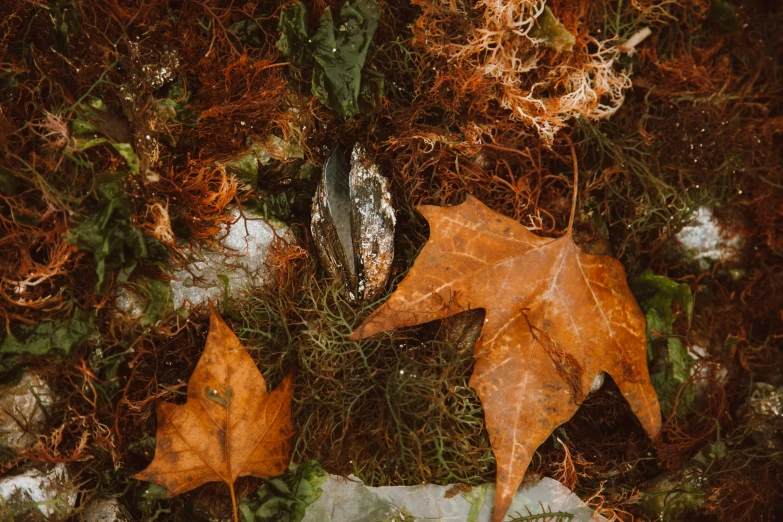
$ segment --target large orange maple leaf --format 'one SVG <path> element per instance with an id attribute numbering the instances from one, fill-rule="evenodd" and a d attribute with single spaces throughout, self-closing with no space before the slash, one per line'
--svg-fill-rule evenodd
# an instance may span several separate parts
<path id="1" fill-rule="evenodd" d="M 291 417 L 291 403 L 293 392 L 293 370 L 272 393 L 267 393 L 265 381 L 252 359 L 235 335 L 211 306 L 210 327 L 204 352 L 188 383 L 188 398 L 184 405 L 164 403 L 157 408 L 157 434 L 155 455 L 152 463 L 134 478 L 155 482 L 166 488 L 169 496 L 180 494 L 212 481 L 222 481 L 229 484 L 235 519 L 239 520 L 233 483 L 238 477 L 248 475 L 263 478 L 282 474 L 288 467 L 294 433 Z"/>
<path id="2" fill-rule="evenodd" d="M 497 463 L 497 490 L 492 522 L 502 522 L 536 449 L 555 429 L 574 415 L 600 370 L 611 375 L 650 437 L 655 437 L 661 428 L 661 416 L 656 394 L 650 380 L 646 360 L 645 318 L 629 289 L 622 263 L 610 257 L 588 255 L 580 250 L 569 233 L 557 239 L 536 236 L 519 223 L 493 211 L 471 196 L 463 204 L 453 207 L 421 206 L 419 210 L 430 224 L 430 237 L 413 266 L 390 298 L 350 335 L 355 341 L 383 331 L 444 318 L 469 309 L 485 308 L 485 323 L 474 349 L 475 367 L 469 384 L 477 391 L 485 412 L 486 424 Z"/>

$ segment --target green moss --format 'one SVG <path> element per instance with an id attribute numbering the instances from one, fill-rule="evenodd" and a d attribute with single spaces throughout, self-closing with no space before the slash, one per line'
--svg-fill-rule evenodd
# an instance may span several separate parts
<path id="1" fill-rule="evenodd" d="M 240 309 L 242 324 L 235 329 L 247 347 L 255 353 L 268 383 L 277 383 L 292 364 L 298 365 L 293 407 L 294 423 L 300 432 L 294 451 L 294 460 L 318 459 L 332 473 L 347 475 L 353 473 L 370 486 L 419 484 L 423 481 L 444 484 L 458 482 L 477 484 L 492 480 L 495 464 L 484 425 L 483 410 L 475 392 L 468 384 L 473 362 L 472 349 L 450 323 L 398 330 L 358 342 L 349 340 L 348 335 L 375 306 L 371 303 L 357 309 L 340 295 L 340 285 L 307 275 L 295 285 L 298 290 L 292 299 L 279 292 L 254 296 L 249 302 L 233 304 Z"/>

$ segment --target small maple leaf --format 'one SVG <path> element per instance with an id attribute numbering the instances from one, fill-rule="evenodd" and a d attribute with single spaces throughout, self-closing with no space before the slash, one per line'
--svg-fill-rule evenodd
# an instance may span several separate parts
<path id="1" fill-rule="evenodd" d="M 249 475 L 261 478 L 282 474 L 288 467 L 294 433 L 291 417 L 291 403 L 293 392 L 293 371 L 289 372 L 278 388 L 271 393 L 267 393 L 265 381 L 252 359 L 212 306 L 210 312 L 210 328 L 204 352 L 188 383 L 188 397 L 185 405 L 161 404 L 157 411 L 157 439 L 154 459 L 146 469 L 135 475 L 136 479 L 155 482 L 166 488 L 170 497 L 190 490 L 211 481 L 224 481 L 230 486 L 235 521 L 237 517 L 236 499 L 233 484 L 238 477 Z"/>
<path id="2" fill-rule="evenodd" d="M 657 397 L 650 380 L 646 359 L 645 319 L 628 286 L 622 264 L 611 257 L 587 255 L 576 246 L 570 232 L 557 239 L 536 236 L 519 223 L 495 212 L 470 196 L 463 204 L 453 207 L 420 206 L 419 210 L 430 224 L 430 238 L 403 281 L 385 304 L 368 317 L 350 337 L 356 341 L 383 331 L 444 318 L 468 309 L 482 308 L 486 311 L 484 328 L 474 348 L 475 367 L 470 382 L 482 401 L 490 440 L 498 465 L 496 499 L 492 522 L 502 522 L 535 450 L 557 427 L 571 418 L 585 397 L 596 374 L 603 370 L 611 375 L 650 437 L 656 437 L 662 424 Z"/>

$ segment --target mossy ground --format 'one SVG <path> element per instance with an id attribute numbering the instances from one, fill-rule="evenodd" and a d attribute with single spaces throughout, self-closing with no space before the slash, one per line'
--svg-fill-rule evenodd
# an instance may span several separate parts
<path id="1" fill-rule="evenodd" d="M 386 77 L 385 98 L 376 111 L 346 123 L 310 96 L 311 70 L 286 66 L 274 46 L 280 2 L 57 0 L 0 2 L 0 308 L 6 327 L 70 319 L 77 308 L 96 314 L 97 334 L 67 357 L 1 356 L 4 381 L 24 367 L 44 373 L 60 400 L 49 416 L 49 433 L 35 448 L 19 455 L 2 450 L 2 472 L 36 462 L 68 462 L 85 501 L 94 496 L 119 497 L 138 520 L 205 520 L 230 514 L 227 489 L 216 483 L 168 501 L 130 477 L 152 458 L 156 403 L 184 400 L 185 385 L 203 349 L 207 324 L 202 310 L 185 317 L 168 313 L 152 326 L 130 321 L 114 308 L 110 291 L 96 295 L 93 258 L 66 242 L 68 232 L 93 213 L 98 201 L 98 173 L 127 172 L 122 190 L 131 202 L 129 224 L 166 245 L 172 260 L 179 254 L 166 232 L 188 241 L 208 240 L 220 227 L 226 206 L 234 202 L 263 206 L 264 200 L 222 168 L 267 134 L 302 142 L 306 161 L 320 166 L 334 146 L 362 142 L 391 182 L 397 215 L 396 254 L 389 292 L 410 266 L 427 237 L 426 224 L 414 209 L 419 204 L 453 205 L 471 193 L 492 208 L 554 237 L 565 229 L 572 189 L 568 135 L 575 145 L 580 169 L 578 233 L 622 260 L 630 277 L 648 268 L 690 286 L 696 300 L 692 319 L 675 321 L 675 335 L 709 350 L 701 365 L 721 364 L 727 379 L 703 378 L 706 390 L 684 417 L 667 419 L 661 440 L 649 442 L 611 381 L 588 399 L 576 415 L 539 449 L 528 473 L 558 477 L 593 505 L 623 520 L 645 519 L 640 508 L 642 483 L 668 470 L 677 476 L 707 443 L 725 442 L 728 455 L 711 460 L 703 474 L 704 503 L 687 520 L 768 520 L 782 505 L 783 462 L 779 434 L 759 439 L 759 421 L 743 409 L 754 381 L 783 385 L 780 341 L 783 334 L 783 147 L 782 10 L 777 2 L 758 0 L 550 1 L 553 13 L 576 38 L 576 57 L 595 51 L 593 37 L 626 39 L 645 26 L 654 32 L 634 53 L 617 56 L 634 82 L 618 112 L 606 119 L 572 118 L 550 144 L 499 104 L 496 84 L 430 50 L 449 39 L 457 41 L 477 18 L 439 13 L 439 19 L 422 17 L 425 2 L 381 2 L 380 24 L 366 62 Z M 468 382 L 472 367 L 470 337 L 482 318 L 467 317 L 396 331 L 355 344 L 346 337 L 377 304 L 349 304 L 314 261 L 309 234 L 310 183 L 300 183 L 293 168 L 263 167 L 257 185 L 268 196 L 291 191 L 294 204 L 286 218 L 297 237 L 297 249 L 275 252 L 276 284 L 225 304 L 224 315 L 253 354 L 271 387 L 292 364 L 299 367 L 294 401 L 295 461 L 316 458 L 332 473 L 354 473 L 372 485 L 493 481 L 495 470 L 480 403 Z M 742 232 L 743 258 L 702 271 L 671 255 L 671 237 L 700 205 L 714 206 L 720 221 Z M 105 144 L 87 148 L 72 128 L 76 120 L 88 120 L 98 135 L 133 146 L 139 165 Z M 166 265 L 140 258 L 130 278 L 167 279 Z M 567 57 L 550 49 L 540 56 L 541 74 Z M 309 4 L 312 27 L 330 1 Z M 256 479 L 240 479 L 238 496 L 253 494 Z M 110 112 L 94 114 L 86 104 L 98 98 Z M 229 29 L 245 20 L 243 38 Z M 17 517 L 36 519 L 34 510 Z"/>

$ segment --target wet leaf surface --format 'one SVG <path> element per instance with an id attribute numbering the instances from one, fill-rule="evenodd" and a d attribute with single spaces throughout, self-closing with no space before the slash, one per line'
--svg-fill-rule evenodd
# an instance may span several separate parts
<path id="1" fill-rule="evenodd" d="M 158 422 L 155 458 L 149 466 L 134 478 L 155 482 L 166 488 L 169 496 L 180 494 L 212 481 L 222 481 L 228 484 L 235 502 L 233 483 L 238 477 L 250 475 L 261 478 L 279 475 L 288 467 L 294 430 L 291 419 L 291 402 L 293 391 L 293 372 L 289 373 L 275 391 L 267 393 L 264 379 L 250 356 L 212 307 L 209 334 L 204 352 L 188 383 L 188 401 L 183 405 L 165 403 L 158 406 Z"/>
<path id="2" fill-rule="evenodd" d="M 463 205 L 452 207 L 423 206 L 419 209 L 430 224 L 430 238 L 407 275 L 387 302 L 367 318 L 351 337 L 359 340 L 383 331 L 445 318 L 468 309 L 486 309 L 484 327 L 474 349 L 475 365 L 470 384 L 479 394 L 485 411 L 486 423 L 498 466 L 494 522 L 502 521 L 536 449 L 556 427 L 572 418 L 587 394 L 598 371 L 610 373 L 650 437 L 656 436 L 661 427 L 661 412 L 647 369 L 644 317 L 629 289 L 622 265 L 612 257 L 587 255 L 578 248 L 569 233 L 557 239 L 536 236 L 519 223 L 493 211 L 470 196 Z"/>

